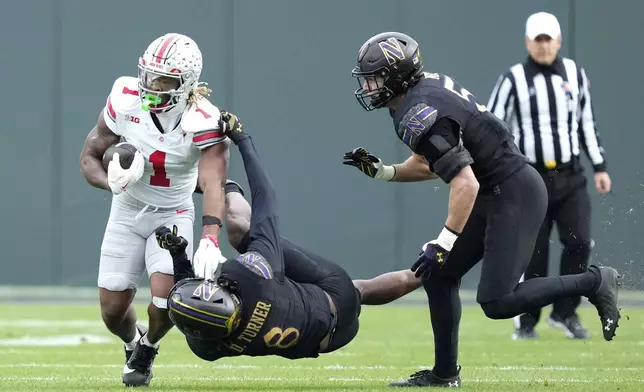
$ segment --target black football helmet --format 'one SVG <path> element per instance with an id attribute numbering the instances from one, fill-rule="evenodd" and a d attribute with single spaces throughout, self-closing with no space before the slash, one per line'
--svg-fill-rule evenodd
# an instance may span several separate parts
<path id="1" fill-rule="evenodd" d="M 357 78 L 360 87 L 354 93 L 358 101 L 365 110 L 369 111 L 383 107 L 393 98 L 404 93 L 422 78 L 423 66 L 418 44 L 415 40 L 407 35 L 397 32 L 384 32 L 372 37 L 363 44 L 358 53 L 356 66 L 352 72 L 352 76 Z"/>
<path id="2" fill-rule="evenodd" d="M 221 340 L 231 335 L 240 324 L 242 305 L 240 299 L 228 287 L 224 287 L 212 281 L 199 278 L 190 278 L 179 281 L 172 289 L 168 297 L 168 303 L 169 317 L 180 332 L 187 336 L 203 340 Z"/>

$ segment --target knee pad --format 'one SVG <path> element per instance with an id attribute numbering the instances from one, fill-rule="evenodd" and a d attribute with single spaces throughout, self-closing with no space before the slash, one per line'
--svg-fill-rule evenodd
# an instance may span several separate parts
<path id="1" fill-rule="evenodd" d="M 157 297 L 158 296 L 153 296 L 152 299 L 152 304 L 159 309 L 167 310 L 167 298 Z"/>

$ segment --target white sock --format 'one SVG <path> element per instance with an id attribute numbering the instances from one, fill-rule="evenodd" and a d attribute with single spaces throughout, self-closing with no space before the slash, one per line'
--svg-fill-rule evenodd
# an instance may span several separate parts
<path id="1" fill-rule="evenodd" d="M 141 339 L 141 344 L 149 347 L 158 348 L 159 346 L 159 342 L 157 342 L 153 344 L 148 341 L 147 332 Z"/>
<path id="2" fill-rule="evenodd" d="M 139 331 L 137 327 L 135 327 L 135 331 L 136 331 L 134 339 L 130 342 L 128 343 L 124 343 L 127 350 L 132 351 L 130 350 L 134 350 L 135 347 L 137 342 L 141 339 L 141 336 Z"/>

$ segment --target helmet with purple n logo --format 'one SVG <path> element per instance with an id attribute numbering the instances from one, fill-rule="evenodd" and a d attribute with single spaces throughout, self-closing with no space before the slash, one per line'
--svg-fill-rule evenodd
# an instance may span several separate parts
<path id="1" fill-rule="evenodd" d="M 239 325 L 241 318 L 241 302 L 237 295 L 231 292 L 226 288 L 220 286 L 215 282 L 198 278 L 180 280 L 172 289 L 168 298 L 168 305 L 169 317 L 180 332 L 189 337 L 204 340 L 221 340 L 231 335 Z"/>

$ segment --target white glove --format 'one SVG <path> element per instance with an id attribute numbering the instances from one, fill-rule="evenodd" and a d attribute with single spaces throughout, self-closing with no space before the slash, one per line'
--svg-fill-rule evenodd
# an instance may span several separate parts
<path id="1" fill-rule="evenodd" d="M 205 279 L 213 279 L 215 274 L 226 259 L 222 254 L 216 238 L 210 235 L 207 235 L 200 240 L 199 246 L 193 257 L 193 268 L 196 276 Z"/>
<path id="2" fill-rule="evenodd" d="M 141 153 L 137 151 L 134 156 L 131 166 L 127 169 L 123 169 L 120 164 L 119 155 L 118 153 L 114 153 L 112 159 L 109 164 L 107 173 L 108 177 L 108 183 L 113 194 L 117 195 L 126 190 L 128 186 L 130 186 L 138 181 L 142 177 L 144 169 L 145 161 Z"/>

